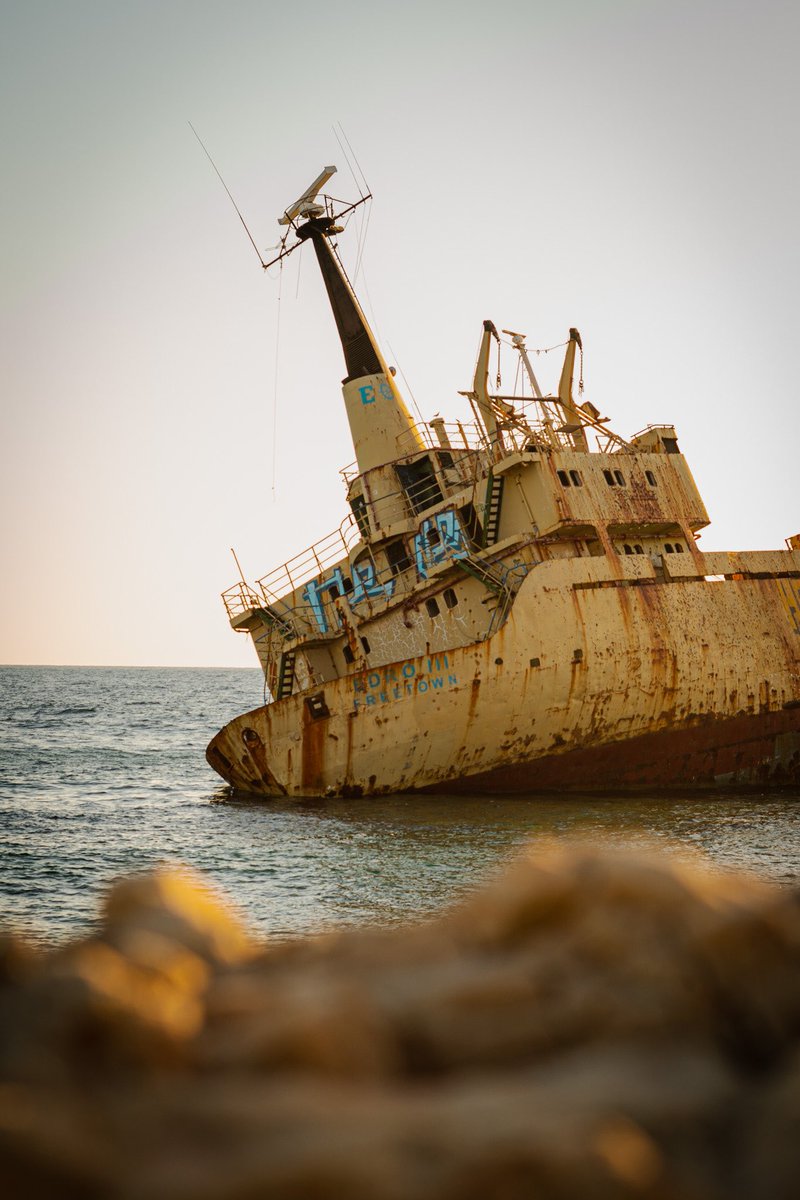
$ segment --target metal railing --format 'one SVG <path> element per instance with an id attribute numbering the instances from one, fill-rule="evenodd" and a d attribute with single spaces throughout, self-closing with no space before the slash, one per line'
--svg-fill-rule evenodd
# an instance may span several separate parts
<path id="1" fill-rule="evenodd" d="M 260 607 L 263 602 L 262 598 L 247 584 L 241 581 L 222 592 L 222 598 L 230 621 L 248 611 Z"/>
<path id="2" fill-rule="evenodd" d="M 362 538 L 353 514 L 348 514 L 337 529 L 271 572 L 255 581 L 269 604 L 280 600 L 316 576 L 323 574 L 326 569 L 348 555 L 353 546 Z"/>

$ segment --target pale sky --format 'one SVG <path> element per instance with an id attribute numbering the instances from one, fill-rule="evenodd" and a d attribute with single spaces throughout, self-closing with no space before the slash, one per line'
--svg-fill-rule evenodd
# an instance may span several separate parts
<path id="1" fill-rule="evenodd" d="M 3 0 L 0 5 L 2 493 L 0 663 L 255 665 L 249 638 L 231 632 L 218 594 L 237 579 L 231 545 L 250 579 L 261 576 L 336 527 L 347 512 L 338 470 L 353 459 L 340 389 L 344 365 L 313 257 L 294 255 L 282 278 L 280 338 L 276 337 L 279 281 L 265 277 L 226 196 L 187 123 L 202 135 L 262 248 L 278 240 L 277 216 L 329 162 L 339 164 L 335 194 L 355 198 L 355 188 L 330 126 L 341 121 L 374 193 L 360 292 L 389 360 L 399 362 L 425 418 L 463 412 L 457 391 L 470 385 L 483 320 L 525 332 L 531 348 L 562 342 L 574 324 L 585 342 L 585 394 L 624 436 L 654 422 L 673 422 L 713 521 L 700 542 L 702 549 L 773 548 L 800 530 L 797 377 L 799 8 L 795 3 L 700 0 L 534 0 L 304 3 Z M 554 387 L 561 362 L 553 355 L 535 360 L 543 385 Z M 352 270 L 356 238 L 339 246 Z"/>

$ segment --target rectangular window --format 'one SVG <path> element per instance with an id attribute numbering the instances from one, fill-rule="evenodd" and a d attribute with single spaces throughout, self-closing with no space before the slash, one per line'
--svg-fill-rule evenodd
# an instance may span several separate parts
<path id="1" fill-rule="evenodd" d="M 654 473 L 650 470 L 645 470 L 645 476 L 647 481 L 650 486 L 655 487 L 657 486 L 657 482 Z"/>
<path id="2" fill-rule="evenodd" d="M 425 601 L 427 611 L 429 616 L 434 617 L 438 616 L 440 611 L 438 603 L 435 598 L 431 598 Z"/>
<path id="3" fill-rule="evenodd" d="M 353 497 L 350 502 L 350 506 L 361 536 L 366 540 L 369 536 L 369 525 L 366 502 L 364 496 L 359 494 Z"/>
<path id="4" fill-rule="evenodd" d="M 608 485 L 612 487 L 616 486 L 616 482 L 613 475 L 611 470 L 607 469 L 604 469 L 603 472 L 604 477 Z"/>
<path id="5" fill-rule="evenodd" d="M 443 497 L 431 460 L 427 456 L 409 464 L 397 464 L 396 471 L 401 485 L 414 512 L 419 513 L 442 501 Z"/>
<path id="6" fill-rule="evenodd" d="M 570 470 L 569 475 L 572 482 L 574 486 L 579 487 L 583 485 L 581 476 L 578 471 L 574 470 Z"/>
<path id="7" fill-rule="evenodd" d="M 569 476 L 565 470 L 558 470 L 557 473 L 558 478 L 564 488 L 567 488 L 571 486 L 570 480 Z"/>
<path id="8" fill-rule="evenodd" d="M 677 440 L 676 438 L 662 437 L 662 442 L 667 453 L 672 454 L 676 454 L 680 453 Z"/>
<path id="9" fill-rule="evenodd" d="M 393 575 L 397 575 L 411 567 L 412 563 L 403 540 L 399 539 L 386 545 L 386 554 L 388 563 Z"/>
<path id="10" fill-rule="evenodd" d="M 622 486 L 626 486 L 624 477 L 623 473 L 619 470 L 615 470 L 614 475 L 617 485 Z"/>
<path id="11" fill-rule="evenodd" d="M 453 588 L 447 588 L 443 594 L 446 605 L 448 609 L 452 609 L 458 605 L 458 597 Z"/>

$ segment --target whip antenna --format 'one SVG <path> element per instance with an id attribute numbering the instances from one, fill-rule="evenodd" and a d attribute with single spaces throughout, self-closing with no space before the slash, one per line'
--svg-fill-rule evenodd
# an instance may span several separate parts
<path id="1" fill-rule="evenodd" d="M 208 150 L 190 120 L 189 125 L 207 157 L 224 188 L 242 224 L 263 268 L 267 266 L 262 257 L 255 241 L 228 187 Z"/>

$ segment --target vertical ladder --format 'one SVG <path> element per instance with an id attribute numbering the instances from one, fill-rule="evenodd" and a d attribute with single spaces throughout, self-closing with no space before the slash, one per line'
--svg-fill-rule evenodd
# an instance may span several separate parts
<path id="1" fill-rule="evenodd" d="M 484 522 L 483 547 L 493 545 L 497 542 L 504 484 L 504 476 L 496 477 L 490 469 L 487 479 L 486 501 L 484 509 Z"/>
<path id="2" fill-rule="evenodd" d="M 281 654 L 275 699 L 279 701 L 290 696 L 293 688 L 296 650 L 290 650 Z"/>

